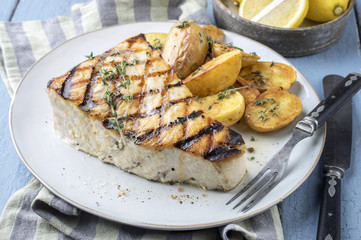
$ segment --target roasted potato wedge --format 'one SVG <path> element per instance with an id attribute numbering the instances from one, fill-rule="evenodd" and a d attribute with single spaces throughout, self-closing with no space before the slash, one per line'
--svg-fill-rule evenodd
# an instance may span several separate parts
<path id="1" fill-rule="evenodd" d="M 207 26 L 203 26 L 203 28 L 206 32 L 209 37 L 210 37 L 212 41 L 216 41 L 223 44 L 225 36 L 223 30 L 220 29 L 213 25 L 205 25 Z"/>
<path id="2" fill-rule="evenodd" d="M 168 35 L 167 33 L 146 33 L 144 35 L 146 39 L 151 45 L 153 48 L 159 50 L 161 53 L 162 51 Z"/>
<path id="3" fill-rule="evenodd" d="M 243 67 L 247 67 L 252 65 L 256 63 L 257 63 L 260 58 L 260 57 L 254 54 L 243 52 L 242 53 L 242 65 Z"/>
<path id="4" fill-rule="evenodd" d="M 296 119 L 297 116 L 301 113 L 302 109 L 302 104 L 299 98 L 295 95 L 291 93 L 284 89 L 277 87 L 266 91 L 257 97 L 256 100 L 247 105 L 244 116 L 245 120 L 249 127 L 258 132 L 268 132 L 277 130 L 282 128 L 286 126 Z"/>
<path id="5" fill-rule="evenodd" d="M 222 93 L 209 96 L 199 99 L 199 103 L 201 104 L 204 111 L 221 123 L 226 126 L 230 126 L 236 123 L 240 120 L 244 113 L 245 107 L 245 102 L 243 96 L 239 92 L 235 91 L 234 93 L 228 94 L 223 95 L 224 98 L 220 97 Z"/>
<path id="6" fill-rule="evenodd" d="M 203 64 L 205 58 L 208 52 L 208 45 L 207 36 L 205 30 L 199 26 L 195 23 L 190 21 L 179 21 L 171 28 L 166 41 L 164 47 L 162 55 L 163 59 L 168 63 L 181 79 L 185 79 L 189 74 L 193 72 L 199 67 Z"/>
<path id="7" fill-rule="evenodd" d="M 241 51 L 237 50 L 234 50 L 211 60 L 203 65 L 190 75 L 184 80 L 184 84 L 187 86 L 194 96 L 205 97 L 219 92 L 223 90 L 225 86 L 232 86 L 235 82 L 241 67 Z"/>
<path id="8" fill-rule="evenodd" d="M 221 44 L 215 43 L 213 43 L 212 48 L 212 53 L 214 57 L 217 57 L 223 54 L 234 50 L 235 49 L 234 47 L 226 46 Z M 260 58 L 259 56 L 252 54 L 246 53 L 242 51 L 242 67 L 247 67 L 252 65 L 253 64 L 257 63 Z"/>
<path id="9" fill-rule="evenodd" d="M 266 62 L 258 62 L 248 67 L 242 68 L 240 75 L 241 77 L 250 83 L 250 85 L 256 88 L 262 92 L 275 87 L 281 87 L 286 90 L 290 89 L 292 85 L 296 80 L 297 76 L 296 71 L 291 67 L 287 65 L 282 63 Z"/>
<path id="10" fill-rule="evenodd" d="M 243 87 L 238 90 L 241 93 L 245 99 L 246 106 L 251 102 L 255 100 L 258 95 L 260 95 L 260 92 L 255 88 L 250 85 L 250 83 L 239 76 L 237 78 L 237 83 L 239 84 L 234 86 L 237 87 Z"/>

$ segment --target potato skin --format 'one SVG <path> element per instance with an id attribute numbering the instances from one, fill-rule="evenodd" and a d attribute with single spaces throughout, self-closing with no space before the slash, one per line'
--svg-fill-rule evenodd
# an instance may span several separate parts
<path id="1" fill-rule="evenodd" d="M 200 68 L 187 77 L 184 81 L 184 84 L 187 86 L 194 96 L 204 97 L 223 91 L 225 86 L 228 87 L 234 84 L 235 82 L 241 67 L 241 52 L 238 50 L 234 50 L 234 51 L 224 54 L 206 63 Z"/>
<path id="2" fill-rule="evenodd" d="M 203 26 L 203 28 L 206 32 L 206 34 L 210 37 L 212 41 L 216 41 L 223 44 L 225 36 L 223 30 L 216 27 L 217 26 L 211 25 L 207 25 Z"/>
<path id="3" fill-rule="evenodd" d="M 191 72 L 195 71 L 198 67 L 202 65 L 208 51 L 208 47 L 207 36 L 205 30 L 193 22 L 187 21 L 178 21 L 170 30 L 167 39 L 164 46 L 162 57 L 171 67 L 177 74 L 181 79 L 185 79 Z"/>
<path id="4" fill-rule="evenodd" d="M 286 126 L 296 119 L 298 115 L 302 112 L 302 104 L 299 98 L 295 95 L 279 87 L 277 88 L 270 89 L 258 96 L 256 100 L 247 105 L 244 116 L 245 120 L 249 127 L 258 132 L 268 132 L 277 130 L 282 128 Z"/>
<path id="5" fill-rule="evenodd" d="M 242 69 L 239 75 L 244 79 L 249 82 L 251 86 L 257 89 L 262 92 L 263 92 L 269 89 L 277 87 L 281 87 L 286 90 L 290 89 L 292 85 L 296 80 L 297 76 L 296 71 L 291 67 L 287 65 L 282 63 L 272 62 L 258 62 L 248 67 L 242 68 Z"/>
<path id="6" fill-rule="evenodd" d="M 213 95 L 198 99 L 204 111 L 221 123 L 226 126 L 230 126 L 238 122 L 242 117 L 244 113 L 245 109 L 245 102 L 243 96 L 237 91 L 231 94 L 230 94 L 228 98 L 219 99 L 218 94 Z"/>

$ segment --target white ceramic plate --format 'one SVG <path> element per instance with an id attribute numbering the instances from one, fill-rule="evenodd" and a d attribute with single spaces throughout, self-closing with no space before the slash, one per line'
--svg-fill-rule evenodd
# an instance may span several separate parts
<path id="1" fill-rule="evenodd" d="M 82 152 L 75 150 L 56 136 L 53 130 L 52 111 L 46 92 L 46 85 L 51 78 L 61 75 L 83 60 L 92 51 L 96 54 L 102 53 L 121 41 L 140 33 L 155 32 L 168 32 L 173 23 L 139 23 L 112 27 L 85 34 L 62 44 L 37 62 L 24 77 L 15 94 L 10 111 L 10 126 L 14 143 L 19 155 L 32 173 L 48 188 L 55 194 L 81 209 L 99 216 L 116 221 L 146 228 L 175 230 L 196 229 L 222 225 L 234 221 L 247 218 L 263 211 L 281 201 L 296 189 L 309 175 L 319 159 L 324 144 L 324 130 L 318 131 L 314 136 L 299 143 L 295 148 L 291 156 L 286 176 L 262 201 L 245 214 L 224 204 L 240 189 L 242 184 L 231 192 L 206 191 L 187 185 L 170 185 L 152 182 L 120 170 Z M 254 156 L 255 160 L 247 160 L 248 173 L 245 181 L 249 181 L 272 155 L 279 149 L 291 135 L 294 124 L 274 133 L 258 134 L 240 124 L 234 128 L 241 132 L 248 146 L 255 149 L 254 153 L 245 155 L 248 159 Z M 230 42 L 248 52 L 255 52 L 266 61 L 282 62 L 291 65 L 287 60 L 272 50 L 257 42 L 233 33 L 226 32 L 226 42 Z M 291 91 L 299 96 L 303 104 L 302 117 L 315 107 L 319 101 L 317 94 L 298 70 L 297 80 Z M 255 137 L 255 141 L 250 141 L 251 137 Z"/>

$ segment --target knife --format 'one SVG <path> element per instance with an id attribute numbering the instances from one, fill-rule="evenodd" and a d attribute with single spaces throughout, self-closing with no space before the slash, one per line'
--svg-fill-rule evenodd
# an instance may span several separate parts
<path id="1" fill-rule="evenodd" d="M 350 161 L 352 138 L 352 102 L 351 99 L 346 102 L 342 108 L 327 120 L 327 128 L 326 141 L 323 156 L 324 184 L 323 198 L 321 203 L 317 236 L 318 240 L 332 240 L 340 239 L 340 208 L 341 186 L 341 180 L 345 171 L 350 167 Z M 343 77 L 336 75 L 328 75 L 323 80 L 324 92 L 327 96 L 335 86 L 343 80 Z"/>

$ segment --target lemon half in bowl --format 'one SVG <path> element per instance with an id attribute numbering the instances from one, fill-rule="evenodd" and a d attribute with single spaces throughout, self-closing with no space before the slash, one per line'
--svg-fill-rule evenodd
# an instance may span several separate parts
<path id="1" fill-rule="evenodd" d="M 239 10 L 239 15 L 242 17 L 255 22 L 271 26 L 285 28 L 295 28 L 301 25 L 308 12 L 309 6 L 309 0 L 243 0 L 240 5 Z"/>

